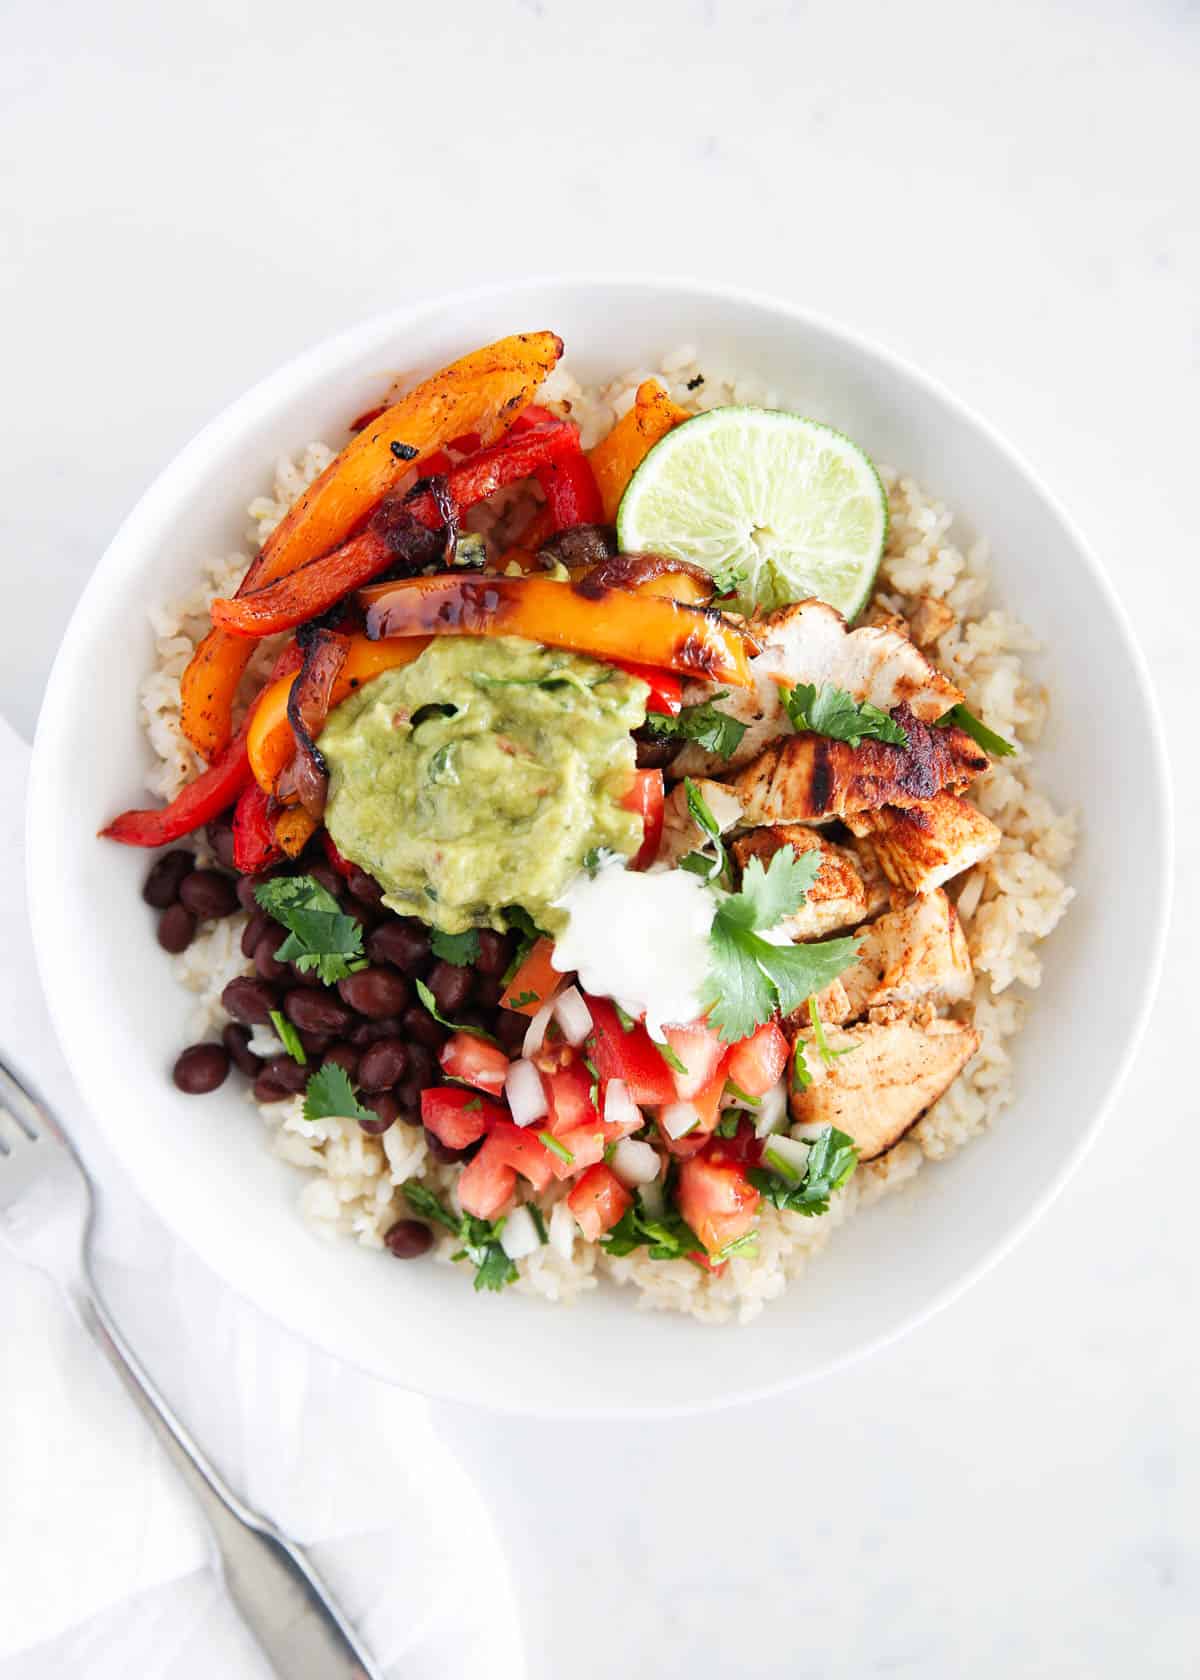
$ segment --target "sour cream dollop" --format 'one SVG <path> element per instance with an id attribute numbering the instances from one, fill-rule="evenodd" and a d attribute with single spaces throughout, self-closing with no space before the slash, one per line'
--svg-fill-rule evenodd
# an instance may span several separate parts
<path id="1" fill-rule="evenodd" d="M 581 874 L 555 903 L 570 917 L 567 929 L 555 940 L 554 965 L 562 972 L 576 971 L 585 992 L 615 999 L 630 1016 L 643 1016 L 651 1036 L 661 1040 L 665 1023 L 686 1023 L 698 1019 L 703 1011 L 699 993 L 709 962 L 708 937 L 716 909 L 714 896 L 697 876 L 678 869 L 647 874 L 609 866 L 591 878 Z"/>

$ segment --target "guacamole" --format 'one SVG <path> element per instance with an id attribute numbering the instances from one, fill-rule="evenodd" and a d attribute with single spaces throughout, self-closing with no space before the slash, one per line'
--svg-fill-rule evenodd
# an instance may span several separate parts
<path id="1" fill-rule="evenodd" d="M 633 856 L 642 842 L 642 819 L 620 803 L 632 785 L 636 751 L 630 732 L 645 720 L 646 685 L 606 664 L 518 638 L 475 638 L 440 636 L 411 664 L 376 677 L 331 713 L 318 743 L 331 775 L 325 822 L 340 852 L 373 875 L 385 889 L 385 904 L 452 933 L 474 926 L 503 927 L 502 907 L 521 904 L 547 932 L 561 931 L 566 917 L 551 907 L 595 847 Z"/>

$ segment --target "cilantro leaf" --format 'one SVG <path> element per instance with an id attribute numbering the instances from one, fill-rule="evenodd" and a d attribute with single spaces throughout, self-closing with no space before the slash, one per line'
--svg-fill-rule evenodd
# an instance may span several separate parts
<path id="1" fill-rule="evenodd" d="M 542 1212 L 537 1203 L 531 1200 L 525 1204 L 531 1216 L 541 1244 L 545 1246 L 548 1242 L 548 1233 Z"/>
<path id="2" fill-rule="evenodd" d="M 419 999 L 435 1020 L 452 1032 L 462 1032 L 481 1039 L 494 1045 L 498 1042 L 494 1036 L 478 1026 L 454 1023 L 441 1014 L 434 995 L 426 983 L 418 978 L 415 983 Z"/>
<path id="3" fill-rule="evenodd" d="M 413 1211 L 430 1221 L 439 1223 L 456 1235 L 460 1235 L 460 1221 L 448 1212 L 436 1195 L 420 1184 L 406 1183 L 401 1186 L 402 1192 Z"/>
<path id="4" fill-rule="evenodd" d="M 271 1010 L 269 1014 L 272 1024 L 288 1055 L 299 1064 L 307 1065 L 307 1055 L 296 1028 L 279 1010 Z"/>
<path id="5" fill-rule="evenodd" d="M 760 949 L 756 951 L 757 961 L 777 989 L 781 1013 L 787 1015 L 798 1009 L 809 995 L 822 990 L 856 960 L 860 942 L 855 936 L 778 947 L 751 934 Z"/>
<path id="6" fill-rule="evenodd" d="M 502 978 L 502 984 L 508 986 L 533 946 L 543 935 L 527 911 L 518 904 L 504 907 L 501 913 L 509 930 L 518 933 L 518 944 L 510 963 Z"/>
<path id="7" fill-rule="evenodd" d="M 456 966 L 468 967 L 477 961 L 480 954 L 480 943 L 478 933 L 474 928 L 459 934 L 450 934 L 435 928 L 431 934 L 431 947 L 434 955 Z"/>
<path id="8" fill-rule="evenodd" d="M 749 1036 L 776 1012 L 777 997 L 774 985 L 757 960 L 757 948 L 774 949 L 748 930 L 724 921 L 718 911 L 709 936 L 709 970 L 699 994 L 709 1022 L 727 1044 Z"/>
<path id="9" fill-rule="evenodd" d="M 685 707 L 675 716 L 658 713 L 647 713 L 645 727 L 653 736 L 695 743 L 706 751 L 725 759 L 730 758 L 739 746 L 748 726 L 717 707 L 715 702 L 728 697 L 729 691 L 721 691 L 704 703 Z"/>
<path id="10" fill-rule="evenodd" d="M 567 1165 L 573 1164 L 575 1156 L 571 1151 L 548 1131 L 539 1131 L 537 1135 L 543 1146 Z"/>
<path id="11" fill-rule="evenodd" d="M 686 1065 L 665 1039 L 661 1041 L 656 1039 L 652 1041 L 664 1061 L 675 1073 L 684 1074 L 688 1072 Z"/>
<path id="12" fill-rule="evenodd" d="M 792 1089 L 798 1092 L 805 1090 L 812 1084 L 812 1076 L 808 1069 L 805 1057 L 805 1041 L 798 1036 L 795 1043 L 792 1059 Z"/>
<path id="13" fill-rule="evenodd" d="M 758 857 L 751 857 L 743 872 L 741 890 L 721 900 L 720 915 L 727 920 L 749 929 L 772 929 L 800 908 L 821 867 L 821 853 L 816 850 L 797 853 L 786 844 L 774 853 L 766 870 Z"/>
<path id="14" fill-rule="evenodd" d="M 254 889 L 256 902 L 288 931 L 288 936 L 275 954 L 280 962 L 294 962 L 302 972 L 315 972 L 323 984 L 331 985 L 366 966 L 361 924 L 353 917 L 343 913 L 336 899 L 310 875 L 271 878 Z"/>
<path id="15" fill-rule="evenodd" d="M 618 863 L 624 864 L 626 860 L 621 854 L 610 848 L 604 847 L 592 847 L 583 855 L 582 866 L 593 880 L 600 870 Z"/>
<path id="16" fill-rule="evenodd" d="M 745 570 L 733 562 L 726 562 L 717 566 L 713 573 L 715 591 L 718 596 L 738 594 L 748 579 Z"/>
<path id="17" fill-rule="evenodd" d="M 857 702 L 849 693 L 829 684 L 818 685 L 802 683 L 781 691 L 782 702 L 796 731 L 810 731 L 858 747 L 864 737 L 873 737 L 890 744 L 908 747 L 907 732 L 885 712 L 868 702 Z"/>
<path id="18" fill-rule="evenodd" d="M 1006 757 L 1016 753 L 1016 746 L 989 729 L 961 702 L 953 707 L 936 721 L 939 728 L 954 725 L 964 730 L 983 750 L 996 757 Z"/>
<path id="19" fill-rule="evenodd" d="M 716 1128 L 716 1135 L 728 1139 L 736 1136 L 740 1122 L 741 1114 L 737 1109 L 731 1108 L 724 1110 Z"/>
<path id="20" fill-rule="evenodd" d="M 601 1241 L 601 1246 L 614 1257 L 624 1256 L 643 1246 L 648 1248 L 650 1258 L 665 1260 L 687 1259 L 692 1253 L 704 1253 L 703 1246 L 693 1231 L 676 1212 L 666 1212 L 659 1218 L 650 1218 L 636 1201 Z"/>
<path id="21" fill-rule="evenodd" d="M 465 1214 L 459 1227 L 463 1248 L 451 1258 L 468 1258 L 476 1268 L 474 1286 L 477 1291 L 487 1290 L 498 1291 L 517 1279 L 518 1273 L 515 1265 L 504 1252 L 500 1242 L 504 1220 L 494 1223 Z"/>
<path id="22" fill-rule="evenodd" d="M 304 1119 L 312 1121 L 327 1117 L 375 1121 L 379 1118 L 374 1110 L 362 1106 L 356 1098 L 348 1076 L 343 1068 L 335 1063 L 327 1063 L 320 1069 L 311 1075 L 307 1084 L 303 1107 Z"/>
<path id="23" fill-rule="evenodd" d="M 698 874 L 705 874 L 709 880 L 724 878 L 728 872 L 728 861 L 719 826 L 697 785 L 688 777 L 683 782 L 688 810 L 694 822 L 702 831 L 713 848 L 715 855 L 712 860 L 706 859 L 702 853 L 693 853 L 682 860 L 681 867 Z"/>
<path id="24" fill-rule="evenodd" d="M 827 1212 L 830 1198 L 852 1175 L 858 1160 L 858 1151 L 852 1137 L 829 1125 L 810 1146 L 803 1177 L 797 1182 L 790 1181 L 783 1175 L 767 1169 L 753 1168 L 748 1171 L 749 1180 L 778 1208 L 808 1216 L 818 1216 Z"/>
<path id="25" fill-rule="evenodd" d="M 821 1060 L 825 1066 L 832 1066 L 835 1061 L 859 1048 L 859 1043 L 855 1042 L 836 1050 L 830 1047 L 825 1036 L 824 1025 L 819 1014 L 816 996 L 810 996 L 807 1001 L 808 1010 L 813 1031 L 813 1041 Z"/>

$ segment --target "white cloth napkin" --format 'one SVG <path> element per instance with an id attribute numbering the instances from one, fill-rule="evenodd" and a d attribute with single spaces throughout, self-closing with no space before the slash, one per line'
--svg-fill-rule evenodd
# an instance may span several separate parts
<path id="1" fill-rule="evenodd" d="M 470 1480 L 435 1432 L 429 1405 L 312 1351 L 233 1294 L 177 1243 L 133 1191 L 89 1121 L 53 1035 L 37 981 L 24 895 L 23 813 L 28 747 L 0 717 L 0 1053 L 30 1079 L 67 1124 L 102 1191 L 96 1271 L 110 1308 L 169 1398 L 240 1494 L 314 1549 L 312 1554 L 382 1663 L 403 1680 L 440 1680 L 476 1670 L 495 1680 L 521 1680 L 525 1667 L 509 1572 L 490 1515 Z M 59 1301 L 52 1284 L 0 1254 L 0 1680 L 60 1680 L 65 1673 L 99 1680 L 257 1679 L 271 1672 L 206 1565 L 209 1542 L 189 1497 L 105 1363 Z"/>

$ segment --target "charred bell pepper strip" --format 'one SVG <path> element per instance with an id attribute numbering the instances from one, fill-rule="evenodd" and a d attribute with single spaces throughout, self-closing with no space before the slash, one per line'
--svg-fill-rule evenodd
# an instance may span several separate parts
<path id="1" fill-rule="evenodd" d="M 293 674 L 277 680 L 260 697 L 251 720 L 247 743 L 250 767 L 258 786 L 268 793 L 274 793 L 279 777 L 291 761 L 295 748 L 295 740 L 288 714 L 288 701 L 295 678 Z M 332 687 L 329 704 L 330 710 L 367 682 L 384 671 L 410 663 L 422 653 L 429 642 L 415 638 L 410 640 L 372 641 L 361 635 L 350 636 L 345 661 Z"/>
<path id="2" fill-rule="evenodd" d="M 244 579 L 239 594 L 261 588 L 337 547 L 387 493 L 413 470 L 420 472 L 423 459 L 449 441 L 473 432 L 489 443 L 503 430 L 510 416 L 521 411 L 562 354 L 562 341 L 551 332 L 516 335 L 471 353 L 422 383 L 400 401 L 373 417 L 304 493 L 268 539 Z M 202 642 L 182 678 L 181 727 L 188 741 L 211 764 L 231 738 L 234 697 L 253 649 L 226 632 L 214 629 Z"/>
<path id="3" fill-rule="evenodd" d="M 274 830 L 276 843 L 285 855 L 293 858 L 299 855 L 320 825 L 318 821 L 300 805 L 283 810 L 275 819 Z"/>
<path id="4" fill-rule="evenodd" d="M 610 523 L 615 519 L 620 502 L 634 472 L 653 446 L 676 426 L 692 417 L 688 411 L 675 404 L 656 380 L 647 380 L 638 388 L 633 406 L 618 420 L 609 434 L 589 452 L 589 458 L 603 502 L 604 518 Z"/>
<path id="5" fill-rule="evenodd" d="M 182 789 L 172 802 L 162 809 L 126 811 L 101 831 L 101 835 L 127 845 L 154 847 L 172 843 L 217 817 L 229 808 L 252 779 L 248 750 L 248 738 L 267 688 L 256 699 L 236 735 L 197 778 Z M 272 672 L 272 680 L 289 686 L 303 659 L 299 649 L 292 642 L 279 654 Z"/>
<path id="6" fill-rule="evenodd" d="M 601 523 L 603 516 L 603 505 L 592 469 L 585 455 L 579 453 L 550 468 L 537 469 L 535 476 L 546 497 L 546 504 L 552 524 L 551 534 L 577 525 Z"/>
<path id="7" fill-rule="evenodd" d="M 678 677 L 669 672 L 625 661 L 614 661 L 617 668 L 649 685 L 650 693 L 646 705 L 647 711 L 669 716 L 677 716 L 682 708 L 682 683 Z"/>
<path id="8" fill-rule="evenodd" d="M 740 627 L 718 612 L 612 588 L 589 589 L 587 579 L 566 585 L 544 577 L 481 577 L 444 574 L 385 583 L 360 591 L 359 599 L 367 613 L 367 635 L 373 639 L 446 634 L 516 636 L 582 653 L 610 662 L 620 658 L 747 688 L 752 682 L 747 660 L 748 639 Z"/>
<path id="9" fill-rule="evenodd" d="M 509 435 L 491 448 L 477 452 L 446 473 L 448 494 L 456 509 L 461 513 L 508 485 L 533 476 L 541 470 L 552 471 L 557 464 L 580 456 L 578 428 L 571 422 L 554 420 L 542 427 L 525 429 Z M 431 494 L 423 493 L 407 502 L 408 511 L 431 529 L 437 529 L 443 522 Z"/>
<path id="10" fill-rule="evenodd" d="M 234 867 L 243 874 L 253 874 L 280 860 L 284 854 L 282 847 L 276 842 L 275 823 L 268 795 L 253 780 L 239 796 L 233 815 L 233 853 Z"/>

